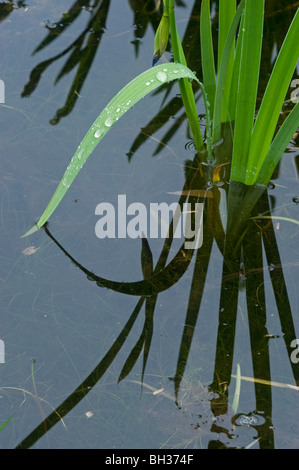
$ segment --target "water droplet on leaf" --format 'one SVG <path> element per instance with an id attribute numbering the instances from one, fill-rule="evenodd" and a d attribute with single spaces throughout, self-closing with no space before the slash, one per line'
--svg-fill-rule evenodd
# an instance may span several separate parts
<path id="1" fill-rule="evenodd" d="M 163 83 L 166 82 L 167 78 L 167 76 L 165 72 L 163 71 L 159 71 L 158 73 L 157 71 L 156 77 L 159 81 Z"/>
<path id="2" fill-rule="evenodd" d="M 81 149 L 77 156 L 79 160 L 81 159 L 84 153 L 84 151 L 85 150 Z"/>
<path id="3" fill-rule="evenodd" d="M 107 127 L 111 127 L 113 125 L 114 121 L 114 120 L 111 116 L 107 118 L 105 122 L 105 126 Z"/>
<path id="4" fill-rule="evenodd" d="M 97 129 L 94 134 L 95 139 L 96 138 L 100 138 L 102 136 L 103 132 L 103 130 L 101 129 Z M 106 126 L 106 123 L 105 124 Z"/>

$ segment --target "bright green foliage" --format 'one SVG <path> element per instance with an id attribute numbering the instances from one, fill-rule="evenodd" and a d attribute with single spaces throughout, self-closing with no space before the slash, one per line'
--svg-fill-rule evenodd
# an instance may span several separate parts
<path id="1" fill-rule="evenodd" d="M 180 90 L 182 99 L 192 134 L 197 151 L 202 150 L 204 146 L 198 119 L 195 100 L 191 84 L 188 79 L 185 78 L 179 81 Z M 164 0 L 165 10 L 168 11 L 169 15 L 170 30 L 171 36 L 174 61 L 187 66 L 185 57 L 179 35 L 177 29 L 175 19 L 174 0 Z"/>
<path id="2" fill-rule="evenodd" d="M 236 0 L 219 0 L 219 26 L 218 49 L 218 69 L 219 71 L 224 51 L 227 37 L 236 12 Z M 223 90 L 222 121 L 225 122 L 229 119 L 228 112 L 228 108 L 231 84 L 233 72 L 234 62 L 234 41 L 230 46 L 230 51 L 229 58 L 227 62 L 225 80 Z"/>
<path id="3" fill-rule="evenodd" d="M 276 128 L 279 115 L 297 63 L 299 58 L 299 10 L 298 10 L 279 53 L 259 110 L 252 136 L 248 162 L 249 167 L 253 167 L 257 161 L 257 168 L 256 172 L 258 174 L 268 154 L 273 137 Z M 293 110 L 290 114 L 292 123 L 285 123 L 282 127 L 286 124 L 290 129 L 290 137 L 284 146 L 283 151 L 299 124 L 298 111 Z M 246 184 L 254 184 L 255 178 L 246 178 Z M 278 142 L 282 139 L 279 135 Z"/>
<path id="4" fill-rule="evenodd" d="M 158 27 L 155 35 L 154 46 L 154 50 L 153 65 L 155 64 L 165 51 L 167 47 L 169 38 L 169 15 L 167 10 L 165 9 L 161 20 Z"/>
<path id="5" fill-rule="evenodd" d="M 263 30 L 264 0 L 257 0 L 254 2 L 246 2 L 244 17 L 241 33 L 239 40 L 241 40 L 241 52 L 237 94 L 235 128 L 233 142 L 233 153 L 232 160 L 231 179 L 238 181 L 244 182 L 245 172 L 250 171 L 254 172 L 253 168 L 247 169 L 247 163 L 249 152 L 256 105 L 257 92 L 261 52 Z"/>
<path id="6" fill-rule="evenodd" d="M 292 136 L 299 125 L 298 105 L 296 105 L 276 135 L 275 134 L 280 112 L 288 90 L 299 56 L 299 43 L 298 39 L 299 23 L 299 10 L 297 11 L 278 56 L 256 119 L 256 104 L 263 36 L 264 0 L 242 0 L 234 16 L 235 0 L 220 0 L 219 19 L 220 30 L 218 40 L 218 67 L 216 88 L 214 84 L 213 69 L 212 39 L 210 32 L 210 19 L 208 15 L 210 8 L 210 0 L 203 0 L 201 10 L 201 34 L 202 66 L 205 86 L 211 103 L 214 103 L 212 140 L 214 144 L 220 140 L 222 123 L 231 122 L 233 150 L 230 179 L 250 186 L 257 183 L 267 185 L 275 168 Z M 234 46 L 238 24 L 240 23 L 236 46 Z"/>
<path id="7" fill-rule="evenodd" d="M 235 40 L 235 36 L 244 7 L 245 3 L 245 0 L 241 0 L 240 4 L 229 29 L 223 50 L 220 63 L 220 67 L 218 71 L 218 76 L 216 89 L 214 103 L 214 109 L 213 116 L 214 120 L 213 125 L 213 143 L 217 143 L 221 138 L 222 113 L 223 107 L 227 108 L 229 104 L 225 103 L 225 99 L 224 90 L 226 82 L 226 74 L 230 59 L 231 55 L 231 47 Z M 236 67 L 236 64 L 233 66 Z"/>
<path id="8" fill-rule="evenodd" d="M 212 40 L 212 35 L 210 19 L 210 7 L 209 0 L 203 0 L 201 9 L 200 26 L 200 37 L 201 47 L 202 65 L 203 79 L 204 85 L 210 105 L 211 109 L 211 113 L 213 113 L 216 90 L 216 79 L 214 59 L 214 54 Z M 211 114 L 211 119 L 213 116 Z"/>
<path id="9" fill-rule="evenodd" d="M 180 64 L 169 63 L 164 65 L 157 66 L 144 72 L 130 82 L 112 99 L 93 124 L 88 131 L 77 149 L 68 166 L 53 196 L 44 212 L 38 221 L 23 237 L 28 236 L 36 231 L 44 225 L 59 204 L 90 155 L 98 144 L 111 128 L 118 120 L 122 116 L 143 97 L 163 84 L 171 81 L 184 78 L 187 80 L 198 80 L 192 71 L 186 67 Z"/>
<path id="10" fill-rule="evenodd" d="M 153 67 L 135 78 L 118 93 L 101 113 L 89 130 L 82 141 L 69 164 L 61 181 L 48 206 L 35 226 L 23 236 L 29 235 L 44 225 L 64 196 L 85 162 L 96 146 L 120 117 L 140 99 L 163 83 L 178 79 L 183 102 L 197 152 L 205 149 L 201 133 L 191 81 L 195 79 L 201 88 L 206 109 L 207 161 L 213 163 L 212 146 L 220 141 L 223 123 L 230 122 L 232 133 L 233 152 L 231 166 L 231 180 L 249 185 L 261 184 L 267 185 L 278 162 L 291 138 L 299 124 L 299 109 L 297 103 L 275 136 L 276 127 L 282 106 L 299 57 L 299 9 L 295 15 L 280 51 L 255 121 L 257 95 L 263 34 L 264 8 L 265 0 L 241 0 L 236 10 L 236 0 L 220 0 L 219 18 L 218 57 L 217 81 L 215 69 L 210 18 L 210 0 L 202 0 L 201 13 L 201 46 L 204 87 L 187 67 L 184 53 L 175 22 L 174 0 L 164 0 L 164 12 L 155 37 L 154 53 L 158 58 L 166 49 L 170 30 L 174 61 L 176 62 Z"/>

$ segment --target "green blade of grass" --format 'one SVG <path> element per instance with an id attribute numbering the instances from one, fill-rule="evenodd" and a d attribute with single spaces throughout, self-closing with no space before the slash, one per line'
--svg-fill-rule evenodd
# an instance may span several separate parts
<path id="1" fill-rule="evenodd" d="M 259 76 L 260 63 L 263 31 L 264 7 L 264 0 L 255 0 L 254 2 L 247 0 L 245 6 L 244 19 L 243 24 L 244 32 L 241 36 L 242 40 L 240 69 L 237 96 L 233 154 L 231 172 L 231 179 L 237 181 L 243 182 L 246 177 L 246 172 L 255 112 L 257 91 Z"/>
<path id="2" fill-rule="evenodd" d="M 223 102 L 223 90 L 225 86 L 225 81 L 227 66 L 230 59 L 231 49 L 235 36 L 239 22 L 244 10 L 245 0 L 242 0 L 239 5 L 229 31 L 224 49 L 223 51 L 221 63 L 218 75 L 216 90 L 215 102 L 213 116 L 214 116 L 213 127 L 213 135 L 212 140 L 214 144 L 219 141 L 221 137 L 221 118 Z"/>
<path id="3" fill-rule="evenodd" d="M 229 99 L 228 110 L 228 117 L 230 122 L 235 122 L 236 107 L 237 95 L 238 83 L 238 79 L 240 70 L 241 54 L 242 39 L 243 29 L 244 15 L 241 19 L 240 25 L 237 43 L 235 54 L 234 63 L 233 73 L 231 82 L 231 86 Z"/>
<path id="4" fill-rule="evenodd" d="M 299 122 L 299 103 L 297 103 L 281 127 L 273 140 L 269 150 L 265 159 L 262 165 L 257 178 L 257 183 L 262 184 L 268 185 L 274 171 L 282 155 L 295 132 L 298 126 Z"/>
<path id="5" fill-rule="evenodd" d="M 163 84 L 177 79 L 198 80 L 192 71 L 184 65 L 169 63 L 170 64 L 159 65 L 144 72 L 127 84 L 108 104 L 95 121 L 88 131 L 77 149 L 68 166 L 51 200 L 37 223 L 27 232 L 22 236 L 24 237 L 33 233 L 44 225 L 57 207 L 63 198 L 84 164 L 97 145 L 117 121 L 122 116 L 143 97 Z"/>
<path id="6" fill-rule="evenodd" d="M 299 57 L 299 42 L 298 38 L 299 24 L 299 10 L 297 10 L 280 51 L 266 89 L 253 131 L 248 162 L 248 166 L 257 168 L 255 174 L 248 172 L 245 181 L 246 184 L 254 184 L 256 176 L 268 152 L 276 127 L 281 109 Z"/>
<path id="7" fill-rule="evenodd" d="M 216 83 L 215 68 L 213 47 L 211 27 L 210 14 L 210 0 L 203 0 L 201 8 L 200 23 L 200 37 L 201 49 L 202 63 L 203 81 L 211 111 L 211 119 L 213 119 L 212 113 L 213 113 L 216 89 Z"/>
<path id="8" fill-rule="evenodd" d="M 229 2 L 226 0 L 220 0 L 219 5 L 219 23 L 218 46 L 218 70 L 220 69 L 221 61 L 229 31 L 236 12 L 236 0 L 230 0 Z M 234 42 L 232 43 L 226 70 L 226 74 L 224 86 L 223 91 L 223 103 L 221 111 L 221 118 L 222 122 L 228 122 L 228 109 L 230 90 L 233 72 L 234 62 L 234 54 L 235 46 Z"/>
<path id="9" fill-rule="evenodd" d="M 195 100 L 191 83 L 187 78 L 184 78 L 179 81 L 180 90 L 187 117 L 197 151 L 203 150 L 204 146 L 198 118 Z M 183 49 L 176 25 L 174 7 L 174 0 L 165 0 L 165 7 L 169 12 L 169 20 L 171 37 L 174 61 L 186 66 L 186 61 Z"/>

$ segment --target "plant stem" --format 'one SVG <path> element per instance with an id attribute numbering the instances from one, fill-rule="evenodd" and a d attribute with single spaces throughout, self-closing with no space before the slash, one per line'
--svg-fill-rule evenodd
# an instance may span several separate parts
<path id="1" fill-rule="evenodd" d="M 203 150 L 204 146 L 203 140 L 199 124 L 195 100 L 191 83 L 186 79 L 179 79 L 180 90 L 184 106 L 190 127 L 197 152 Z M 173 51 L 174 61 L 186 66 L 186 61 L 182 46 L 177 29 L 175 19 L 174 4 L 174 0 L 164 0 L 165 11 L 169 12 L 170 31 Z"/>

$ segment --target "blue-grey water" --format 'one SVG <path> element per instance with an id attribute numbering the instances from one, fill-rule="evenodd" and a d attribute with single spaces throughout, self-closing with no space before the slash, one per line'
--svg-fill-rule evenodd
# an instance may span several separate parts
<path id="1" fill-rule="evenodd" d="M 228 391 L 228 412 L 217 416 L 211 409 L 211 400 L 216 396 L 207 388 L 213 381 L 222 269 L 222 256 L 214 241 L 198 317 L 176 404 L 174 396 L 174 378 L 193 276 L 194 259 L 180 280 L 156 298 L 153 334 L 141 390 L 143 352 L 127 376 L 118 382 L 123 366 L 142 333 L 145 315 L 144 304 L 122 347 L 100 378 L 78 403 L 68 402 L 69 411 L 51 426 L 43 421 L 68 398 L 105 357 L 135 309 L 139 298 L 100 287 L 78 268 L 41 229 L 29 238 L 20 238 L 37 220 L 45 208 L 71 158 L 85 133 L 107 103 L 127 82 L 151 66 L 155 30 L 145 15 L 135 16 L 133 2 L 115 0 L 96 2 L 107 14 L 105 21 L 99 16 L 98 46 L 78 93 L 71 88 L 79 67 L 74 65 L 56 82 L 58 76 L 74 49 L 65 50 L 86 31 L 82 44 L 93 50 L 87 41 L 95 32 L 86 26 L 97 8 L 83 7 L 75 20 L 42 49 L 32 54 L 51 28 L 57 28 L 73 4 L 69 1 L 29 1 L 25 4 L 6 3 L 0 25 L 1 55 L 0 79 L 5 83 L 5 98 L 1 104 L 0 215 L 0 337 L 3 348 L 0 366 L 0 426 L 11 416 L 10 422 L 0 431 L 0 449 L 15 448 L 41 424 L 41 437 L 32 436 L 32 448 L 86 448 L 113 449 L 208 448 L 217 443 L 217 447 L 252 447 L 299 448 L 298 390 L 276 385 L 285 384 L 296 385 L 281 320 L 282 311 L 278 312 L 264 253 L 264 281 L 267 309 L 266 327 L 269 338 L 269 354 L 271 377 L 271 405 L 257 410 L 256 393 L 253 382 L 242 380 L 237 419 L 233 419 L 232 405 L 236 380 L 231 378 Z M 168 140 L 165 136 L 182 113 L 182 106 L 173 107 L 173 114 L 161 128 L 152 133 L 146 127 L 163 106 L 180 95 L 178 84 L 174 84 L 166 96 L 166 88 L 145 98 L 115 124 L 85 165 L 61 204 L 50 219 L 49 230 L 67 252 L 89 271 L 105 278 L 121 282 L 142 280 L 140 239 L 98 239 L 95 234 L 95 207 L 102 202 L 109 202 L 116 208 L 118 195 L 126 195 L 128 204 L 141 201 L 147 209 L 152 202 L 176 202 L 183 186 L 185 161 L 195 156 L 185 119 Z M 298 303 L 298 222 L 275 219 L 274 226 L 295 332 L 294 339 L 299 338 Z M 275 215 L 298 221 L 298 138 L 283 158 L 268 195 Z M 233 357 L 233 376 L 239 363 L 242 377 L 253 377 L 252 358 L 245 292 L 241 285 L 239 295 Z M 183 38 L 192 9 L 196 21 L 199 14 L 198 2 L 185 2 L 185 6 L 176 6 L 179 31 Z M 54 123 L 57 111 L 63 108 L 70 92 L 76 99 L 70 112 Z M 128 160 L 128 154 L 142 127 L 148 137 Z M 162 249 L 163 239 L 152 239 L 150 245 L 155 264 Z M 257 304 L 262 286 L 257 285 L 254 293 Z M 177 239 L 169 257 L 174 256 L 180 245 Z M 169 50 L 161 60 L 165 62 L 173 60 Z M 203 103 L 198 101 L 198 114 L 204 113 Z M 224 384 L 219 384 L 219 391 L 225 392 Z M 145 2 L 137 2 L 140 10 Z M 44 63 L 44 70 L 35 68 Z M 271 420 L 267 414 L 271 408 Z"/>

